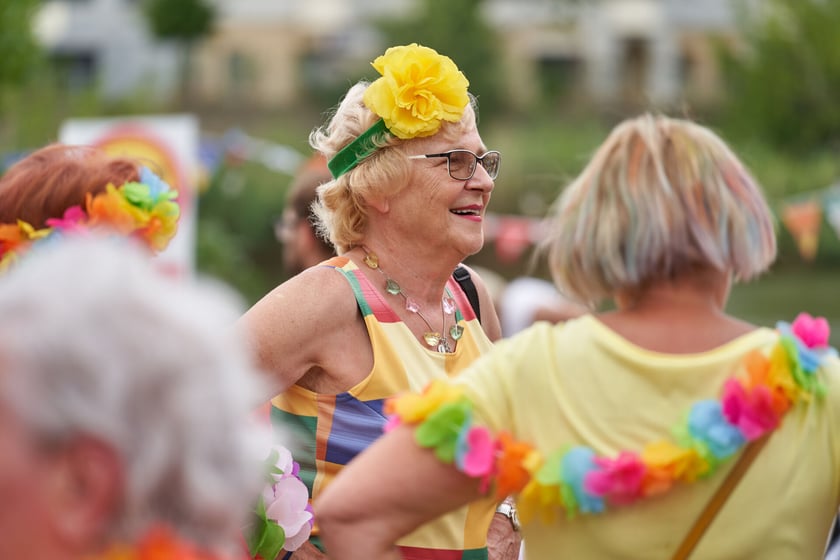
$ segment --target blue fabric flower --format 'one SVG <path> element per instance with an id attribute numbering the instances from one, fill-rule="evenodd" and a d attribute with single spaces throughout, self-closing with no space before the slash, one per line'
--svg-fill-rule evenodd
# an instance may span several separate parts
<path id="1" fill-rule="evenodd" d="M 603 498 L 587 493 L 584 487 L 584 480 L 587 473 L 597 469 L 594 462 L 595 452 L 588 447 L 578 446 L 570 449 L 564 456 L 561 463 L 561 477 L 564 483 L 570 487 L 581 512 L 586 513 L 600 513 L 604 511 L 605 506 Z"/>
<path id="2" fill-rule="evenodd" d="M 822 362 L 828 357 L 837 355 L 837 351 L 833 347 L 811 348 L 807 347 L 794 333 L 790 324 L 786 322 L 778 322 L 776 327 L 782 337 L 793 341 L 795 345 L 801 366 L 802 370 L 809 374 L 813 374 L 819 367 Z"/>
<path id="3" fill-rule="evenodd" d="M 149 187 L 149 192 L 152 199 L 156 201 L 163 195 L 167 195 L 166 198 L 169 198 L 170 186 L 157 175 L 145 166 L 140 166 L 140 182 Z"/>
<path id="4" fill-rule="evenodd" d="M 704 400 L 696 403 L 691 408 L 688 419 L 688 430 L 692 437 L 703 442 L 714 457 L 719 460 L 730 456 L 739 450 L 744 445 L 746 440 L 740 430 L 728 422 L 722 412 L 721 402 L 711 400 Z"/>

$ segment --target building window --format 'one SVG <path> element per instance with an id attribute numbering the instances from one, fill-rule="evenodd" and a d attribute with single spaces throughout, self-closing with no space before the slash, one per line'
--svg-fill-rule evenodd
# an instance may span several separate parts
<path id="1" fill-rule="evenodd" d="M 539 58 L 537 62 L 539 74 L 541 98 L 548 106 L 552 107 L 568 99 L 578 86 L 580 76 L 581 60 L 572 56 L 552 55 Z"/>
<path id="2" fill-rule="evenodd" d="M 79 91 L 94 86 L 97 78 L 96 58 L 93 51 L 58 51 L 51 54 L 51 62 L 56 71 L 56 75 L 59 87 L 71 91 Z"/>

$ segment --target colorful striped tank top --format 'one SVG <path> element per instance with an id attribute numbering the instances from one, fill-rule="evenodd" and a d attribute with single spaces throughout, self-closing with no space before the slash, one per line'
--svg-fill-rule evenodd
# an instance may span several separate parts
<path id="1" fill-rule="evenodd" d="M 335 257 L 321 265 L 334 267 L 350 284 L 365 322 L 373 350 L 374 367 L 367 377 L 346 392 L 335 395 L 318 394 L 296 385 L 271 400 L 271 420 L 273 424 L 297 432 L 299 439 L 295 448 L 295 458 L 301 466 L 300 474 L 314 500 L 341 468 L 382 434 L 384 425 L 383 404 L 387 398 L 405 391 L 420 391 L 432 380 L 456 375 L 492 346 L 480 325 L 464 293 L 454 279 L 450 278 L 447 287 L 456 303 L 456 318 L 465 329 L 453 353 L 437 353 L 423 346 L 354 263 L 346 257 Z M 486 533 L 496 505 L 489 499 L 469 505 L 424 526 L 399 542 L 405 560 L 478 560 L 487 558 Z"/>

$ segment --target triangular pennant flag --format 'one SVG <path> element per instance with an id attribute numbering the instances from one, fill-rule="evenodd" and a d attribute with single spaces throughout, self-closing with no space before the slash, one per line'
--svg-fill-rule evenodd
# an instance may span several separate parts
<path id="1" fill-rule="evenodd" d="M 501 262 L 508 263 L 516 261 L 532 244 L 530 232 L 532 219 L 509 216 L 500 218 L 498 230 L 495 241 L 496 255 Z"/>
<path id="2" fill-rule="evenodd" d="M 822 210 L 818 201 L 810 200 L 797 203 L 786 203 L 782 210 L 782 221 L 793 237 L 796 243 L 801 257 L 806 261 L 811 262 L 815 259 L 818 246 L 818 239 L 822 216 Z"/>

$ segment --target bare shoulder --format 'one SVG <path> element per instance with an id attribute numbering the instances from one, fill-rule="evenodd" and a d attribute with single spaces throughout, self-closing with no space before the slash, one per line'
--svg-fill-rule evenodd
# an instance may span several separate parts
<path id="1" fill-rule="evenodd" d="M 331 267 L 318 266 L 307 270 L 276 287 L 251 307 L 239 321 L 239 325 L 252 345 L 260 365 L 277 382 L 274 388 L 281 390 L 296 382 L 311 369 L 321 366 L 325 347 L 324 341 L 352 326 L 357 319 L 358 311 L 351 287 L 342 274 Z"/>
<path id="2" fill-rule="evenodd" d="M 341 273 L 331 267 L 315 266 L 302 272 L 276 287 L 250 308 L 243 317 L 243 321 L 260 320 L 278 315 L 286 317 L 301 315 L 317 319 L 325 315 L 335 315 L 334 319 L 340 320 L 344 306 L 351 320 L 355 311 L 355 302 L 352 297 L 352 289 Z"/>

